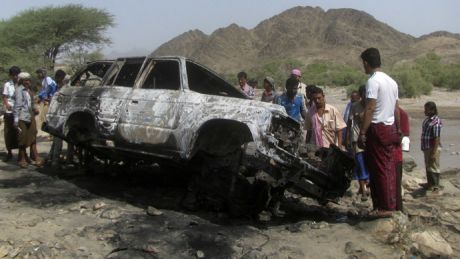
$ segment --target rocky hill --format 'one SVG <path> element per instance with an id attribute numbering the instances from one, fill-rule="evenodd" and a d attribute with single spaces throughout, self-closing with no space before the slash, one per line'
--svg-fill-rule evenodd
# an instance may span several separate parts
<path id="1" fill-rule="evenodd" d="M 433 51 L 440 55 L 456 60 L 460 60 L 460 35 L 444 32 L 435 32 L 418 38 L 402 33 L 362 11 L 351 9 L 333 9 L 326 11 L 318 7 L 295 7 L 261 22 L 254 29 L 249 29 L 232 24 L 227 27 L 219 29 L 208 35 L 198 30 L 188 31 L 165 43 L 152 53 L 159 55 L 183 55 L 197 60 L 211 67 L 220 72 L 236 71 L 242 69 L 250 69 L 269 60 L 293 58 L 297 59 L 305 64 L 309 64 L 321 60 L 330 61 L 360 67 L 358 56 L 366 47 L 376 47 L 381 50 L 385 64 L 392 64 L 403 59 L 412 59 L 420 55 Z"/>

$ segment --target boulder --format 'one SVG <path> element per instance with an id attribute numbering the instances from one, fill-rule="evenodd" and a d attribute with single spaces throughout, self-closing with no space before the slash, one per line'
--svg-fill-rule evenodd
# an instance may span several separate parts
<path id="1" fill-rule="evenodd" d="M 429 257 L 445 256 L 449 256 L 453 254 L 452 248 L 448 242 L 441 236 L 439 232 L 435 231 L 422 231 L 424 232 L 419 232 L 411 234 L 411 240 L 415 243 L 417 248 L 424 256 Z"/>
<path id="2" fill-rule="evenodd" d="M 407 172 L 412 172 L 413 170 L 417 165 L 414 158 L 406 152 L 403 152 L 403 162 L 402 167 L 403 165 L 403 170 Z"/>
<path id="3" fill-rule="evenodd" d="M 404 173 L 403 172 L 402 183 L 401 183 L 404 189 L 409 190 L 414 190 L 422 188 L 418 185 L 427 181 L 421 178 L 415 177 L 411 175 Z"/>
<path id="4" fill-rule="evenodd" d="M 394 243 L 398 241 L 402 235 L 406 232 L 407 228 L 408 220 L 407 216 L 400 212 L 395 212 L 391 218 L 384 218 L 366 222 L 362 222 L 358 224 L 358 227 L 370 233 L 377 239 L 383 242 L 388 243 Z"/>
<path id="5" fill-rule="evenodd" d="M 164 213 L 160 210 L 152 206 L 148 206 L 147 210 L 147 214 L 153 216 L 159 216 L 163 214 Z"/>
<path id="6" fill-rule="evenodd" d="M 115 209 L 107 209 L 102 213 L 100 217 L 102 218 L 109 219 L 116 219 L 121 217 L 121 212 L 119 210 Z"/>
<path id="7" fill-rule="evenodd" d="M 380 219 L 366 222 L 362 222 L 358 224 L 358 227 L 362 229 L 367 232 L 371 233 L 373 236 L 381 241 L 385 242 L 391 235 L 396 229 L 396 225 L 394 221 L 390 218 L 386 218 L 388 219 Z"/>
<path id="8" fill-rule="evenodd" d="M 460 203 L 458 199 L 458 197 L 442 197 L 442 201 L 439 202 L 441 207 L 449 211 L 456 211 L 456 212 L 460 211 Z"/>

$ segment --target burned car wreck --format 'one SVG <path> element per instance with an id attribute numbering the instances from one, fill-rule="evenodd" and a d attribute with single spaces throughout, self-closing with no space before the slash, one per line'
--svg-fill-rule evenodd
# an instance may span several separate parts
<path id="1" fill-rule="evenodd" d="M 181 57 L 149 57 L 120 58 L 108 64 L 93 63 L 73 78 L 70 85 L 61 89 L 52 99 L 43 129 L 51 134 L 88 149 L 98 158 L 128 163 L 136 163 L 140 161 L 149 161 L 165 165 L 181 166 L 194 174 L 191 178 L 190 189 L 193 194 L 188 200 L 194 202 L 218 203 L 233 214 L 240 215 L 249 211 L 260 211 L 270 202 L 272 190 L 283 191 L 290 188 L 323 201 L 332 200 L 343 195 L 350 183 L 353 160 L 336 147 L 330 148 L 325 156 L 316 163 L 298 155 L 301 132 L 300 124 L 288 116 L 283 107 L 248 99 L 243 93 L 210 70 L 192 60 Z"/>

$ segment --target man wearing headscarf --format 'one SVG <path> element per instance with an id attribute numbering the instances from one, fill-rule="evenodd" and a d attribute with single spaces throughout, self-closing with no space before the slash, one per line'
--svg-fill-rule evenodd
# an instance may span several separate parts
<path id="1" fill-rule="evenodd" d="M 298 88 L 297 92 L 304 98 L 304 102 L 307 103 L 307 97 L 306 84 L 301 81 L 302 77 L 302 73 L 301 73 L 300 69 L 293 69 L 290 76 L 297 79 L 299 83 L 298 84 Z"/>
<path id="2" fill-rule="evenodd" d="M 18 143 L 19 149 L 19 158 L 18 165 L 23 168 L 28 168 L 28 160 L 25 148 L 30 147 L 30 154 L 31 164 L 40 166 L 43 162 L 38 155 L 36 144 L 37 128 L 35 118 L 39 111 L 34 104 L 33 95 L 31 92 L 31 75 L 26 72 L 22 72 L 18 75 L 19 81 L 19 85 L 16 90 L 15 97 L 15 102 L 13 111 L 14 119 L 14 125 L 19 131 Z"/>

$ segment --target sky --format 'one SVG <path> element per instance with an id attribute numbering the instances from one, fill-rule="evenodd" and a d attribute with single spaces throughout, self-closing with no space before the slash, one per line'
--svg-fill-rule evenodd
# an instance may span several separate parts
<path id="1" fill-rule="evenodd" d="M 317 0 L 313 1 L 291 0 L 151 0 L 76 0 L 72 1 L 62 0 L 0 0 L 0 19 L 6 20 L 24 10 L 46 6 L 58 6 L 72 3 L 103 9 L 114 15 L 115 25 L 106 32 L 112 41 L 111 45 L 103 47 L 103 52 L 106 56 L 111 57 L 130 55 L 143 55 L 148 54 L 164 43 L 184 32 L 194 29 L 198 29 L 208 34 L 219 28 L 235 23 L 249 29 L 253 28 L 260 22 L 295 6 L 307 6 L 320 7 L 325 10 L 340 8 L 351 8 L 364 11 L 401 32 L 417 37 L 439 30 L 444 30 L 460 34 L 460 0 L 388 0 L 384 1 L 360 0 Z"/>

